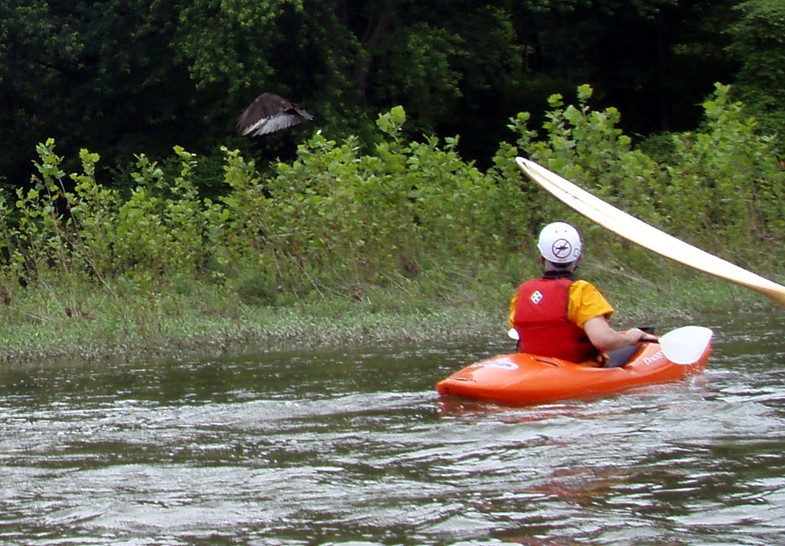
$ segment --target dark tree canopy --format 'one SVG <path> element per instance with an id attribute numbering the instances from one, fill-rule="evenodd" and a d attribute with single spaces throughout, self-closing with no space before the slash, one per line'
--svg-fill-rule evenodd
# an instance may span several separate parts
<path id="1" fill-rule="evenodd" d="M 265 89 L 296 99 L 317 117 L 310 130 L 321 129 L 337 140 L 354 133 L 368 146 L 377 114 L 399 104 L 405 107 L 411 134 L 460 135 L 461 154 L 484 165 L 507 134 L 507 120 L 519 111 L 542 112 L 551 93 L 567 93 L 584 82 L 592 85 L 600 102 L 620 108 L 624 130 L 640 135 L 691 128 L 700 121 L 699 102 L 712 91 L 713 82 L 740 83 L 745 96 L 756 100 L 760 112 L 782 111 L 782 100 L 763 89 L 781 81 L 783 9 L 777 0 L 633 0 L 484 1 L 410 0 L 238 0 L 218 3 L 213 0 L 75 0 L 71 2 L 8 0 L 0 4 L 0 88 L 3 146 L 0 152 L 0 182 L 13 187 L 24 183 L 29 175 L 35 144 L 53 136 L 66 156 L 83 147 L 102 154 L 102 164 L 121 169 L 138 153 L 166 156 L 175 144 L 208 156 L 222 143 L 231 147 L 248 145 L 233 131 L 237 115 Z M 267 147 L 264 156 L 283 150 Z"/>

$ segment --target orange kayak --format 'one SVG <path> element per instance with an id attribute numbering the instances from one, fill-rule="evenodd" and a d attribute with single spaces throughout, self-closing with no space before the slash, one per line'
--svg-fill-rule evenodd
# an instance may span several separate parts
<path id="1" fill-rule="evenodd" d="M 474 363 L 438 382 L 435 387 L 440 394 L 513 405 L 523 405 L 544 403 L 571 398 L 591 397 L 651 384 L 670 382 L 699 374 L 704 370 L 712 350 L 709 343 L 698 360 L 689 365 L 675 364 L 667 359 L 657 343 L 643 343 L 626 365 L 614 368 L 600 368 L 590 367 L 558 359 L 522 353 L 500 355 Z"/>

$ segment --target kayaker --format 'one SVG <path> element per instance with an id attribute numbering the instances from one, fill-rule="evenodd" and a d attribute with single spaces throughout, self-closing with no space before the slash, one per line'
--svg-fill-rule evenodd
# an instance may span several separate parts
<path id="1" fill-rule="evenodd" d="M 574 280 L 574 274 L 582 256 L 582 240 L 576 228 L 564 222 L 557 222 L 546 225 L 540 232 L 538 243 L 543 269 L 543 277 L 522 282 L 510 304 L 510 324 L 519 334 L 518 351 L 557 358 L 594 366 L 603 366 L 608 361 L 607 353 L 630 346 L 637 346 L 647 334 L 638 327 L 622 332 L 614 330 L 608 320 L 615 310 L 594 285 L 584 280 Z"/>

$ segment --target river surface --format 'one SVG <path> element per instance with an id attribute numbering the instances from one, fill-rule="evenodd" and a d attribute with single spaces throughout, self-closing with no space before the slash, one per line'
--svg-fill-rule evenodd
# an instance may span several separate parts
<path id="1" fill-rule="evenodd" d="M 706 372 L 693 380 L 651 387 L 611 397 L 520 408 L 440 400 L 433 387 L 434 382 L 474 360 L 512 349 L 504 338 L 470 345 L 256 353 L 181 361 L 3 365 L 0 372 L 0 545 L 223 545 L 402 544 L 477 545 L 511 543 L 530 545 L 768 545 L 785 543 L 785 312 L 705 320 L 715 331 L 714 353 Z"/>

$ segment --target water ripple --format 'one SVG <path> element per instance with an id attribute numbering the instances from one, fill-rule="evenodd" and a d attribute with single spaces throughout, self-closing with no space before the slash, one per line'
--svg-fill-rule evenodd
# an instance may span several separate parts
<path id="1" fill-rule="evenodd" d="M 0 394 L 0 471 L 4 477 L 0 509 L 0 542 L 12 544 L 256 545 L 489 544 L 749 544 L 777 544 L 785 528 L 784 346 L 769 317 L 757 317 L 745 326 L 737 320 L 712 324 L 718 334 L 714 357 L 706 373 L 692 381 L 651 387 L 609 398 L 518 408 L 441 399 L 433 391 L 433 381 L 488 351 L 491 346 L 318 353 L 253 354 L 201 361 L 35 367 L 7 370 Z"/>

